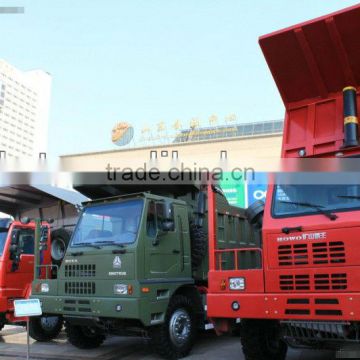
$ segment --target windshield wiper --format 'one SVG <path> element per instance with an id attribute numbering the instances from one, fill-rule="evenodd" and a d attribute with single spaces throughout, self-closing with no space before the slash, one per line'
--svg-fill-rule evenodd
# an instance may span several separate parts
<path id="1" fill-rule="evenodd" d="M 100 241 L 102 242 L 97 242 L 98 244 L 107 245 L 113 245 L 118 246 L 124 248 L 125 246 L 125 244 L 114 242 L 116 241 Z"/>
<path id="2" fill-rule="evenodd" d="M 333 221 L 337 219 L 338 217 L 337 215 L 329 211 L 325 210 L 324 211 L 324 206 L 310 203 L 305 202 L 287 201 L 280 201 L 282 200 L 278 201 L 281 203 L 298 205 L 301 206 L 306 207 L 313 208 L 317 210 L 328 218 Z"/>
<path id="3" fill-rule="evenodd" d="M 80 243 L 76 245 L 72 246 L 75 247 L 80 247 L 84 246 L 87 247 L 91 247 L 99 249 L 103 248 L 102 247 L 93 243 L 89 243 L 88 242 L 84 243 Z"/>

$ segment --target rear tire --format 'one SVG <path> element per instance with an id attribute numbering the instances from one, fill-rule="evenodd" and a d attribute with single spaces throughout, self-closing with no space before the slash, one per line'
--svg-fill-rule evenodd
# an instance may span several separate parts
<path id="1" fill-rule="evenodd" d="M 187 356 L 190 352 L 194 343 L 197 333 L 197 317 L 193 307 L 193 304 L 188 297 L 181 295 L 175 295 L 171 300 L 167 310 L 164 323 L 158 326 L 151 327 L 149 331 L 150 339 L 150 343 L 155 352 L 165 359 L 178 359 Z"/>
<path id="2" fill-rule="evenodd" d="M 281 338 L 281 330 L 280 325 L 277 321 L 263 320 L 242 320 L 241 325 L 241 339 L 243 351 L 246 360 L 285 360 L 287 352 L 287 345 Z"/>
<path id="3" fill-rule="evenodd" d="M 65 326 L 68 340 L 72 345 L 80 349 L 92 349 L 100 347 L 106 338 L 104 334 L 99 334 L 94 328 L 76 325 L 72 325 L 67 322 Z"/>
<path id="4" fill-rule="evenodd" d="M 31 317 L 29 324 L 29 333 L 31 337 L 35 340 L 39 342 L 46 342 L 57 338 L 61 331 L 63 326 L 63 321 L 61 317 L 55 316 L 51 316 L 47 317 L 43 316 L 41 317 Z"/>
<path id="5" fill-rule="evenodd" d="M 54 230 L 51 234 L 51 253 L 52 263 L 55 265 L 60 266 L 64 257 L 70 240 L 71 234 L 71 233 L 63 228 L 58 228 L 60 229 Z"/>

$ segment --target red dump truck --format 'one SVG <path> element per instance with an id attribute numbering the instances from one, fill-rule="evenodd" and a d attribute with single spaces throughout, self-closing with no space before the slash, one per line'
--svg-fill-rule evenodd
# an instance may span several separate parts
<path id="1" fill-rule="evenodd" d="M 360 182 L 354 182 L 337 184 L 335 180 L 322 184 L 280 181 L 276 175 L 268 190 L 266 203 L 256 202 L 247 211 L 248 219 L 261 236 L 261 245 L 257 248 L 220 249 L 216 247 L 216 214 L 209 214 L 209 259 L 210 264 L 208 302 L 208 316 L 212 318 L 218 332 L 225 332 L 230 319 L 242 318 L 241 339 L 246 360 L 285 360 L 288 346 L 318 348 L 332 348 L 341 351 L 349 344 L 360 344 Z M 318 158 L 322 157 L 355 158 L 360 156 L 359 135 L 357 111 L 360 104 L 360 5 L 260 37 L 260 45 L 283 100 L 286 110 L 282 150 L 282 158 Z M 214 196 L 209 192 L 209 204 L 215 202 Z M 224 258 L 228 259 L 226 267 L 222 266 Z M 243 261 L 247 258 L 252 258 L 254 262 Z"/>

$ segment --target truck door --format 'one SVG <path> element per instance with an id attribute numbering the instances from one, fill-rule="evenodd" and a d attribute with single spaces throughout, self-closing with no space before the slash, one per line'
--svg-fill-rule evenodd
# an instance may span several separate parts
<path id="1" fill-rule="evenodd" d="M 33 278 L 34 270 L 34 229 L 27 228 L 19 229 L 19 245 L 21 253 L 20 257 L 20 261 L 17 269 L 13 269 L 13 262 L 10 258 L 10 253 L 11 235 L 10 233 L 10 238 L 8 242 L 9 249 L 8 254 L 9 254 L 6 268 L 6 286 L 14 289 L 14 297 L 20 297 L 24 296 L 24 293 L 28 284 L 32 282 Z M 15 229 L 11 228 L 11 234 Z"/>
<path id="2" fill-rule="evenodd" d="M 182 219 L 183 215 L 180 207 L 176 205 L 172 207 L 172 218 L 174 222 L 173 230 L 167 231 L 162 231 L 161 226 L 162 202 L 148 201 L 146 225 L 145 258 L 145 278 L 169 278 L 182 276 L 184 269 L 184 253 L 183 230 L 184 224 Z"/>

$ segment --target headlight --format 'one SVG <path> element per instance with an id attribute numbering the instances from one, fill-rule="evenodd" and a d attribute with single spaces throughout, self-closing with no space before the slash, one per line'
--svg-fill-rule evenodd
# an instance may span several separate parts
<path id="1" fill-rule="evenodd" d="M 229 284 L 230 290 L 244 290 L 245 288 L 245 278 L 230 278 L 229 280 Z"/>
<path id="2" fill-rule="evenodd" d="M 127 295 L 128 293 L 128 285 L 122 284 L 115 284 L 114 287 L 114 294 L 121 295 Z"/>
<path id="3" fill-rule="evenodd" d="M 46 283 L 42 283 L 41 286 L 41 292 L 44 293 L 48 293 L 49 291 L 49 284 Z"/>

